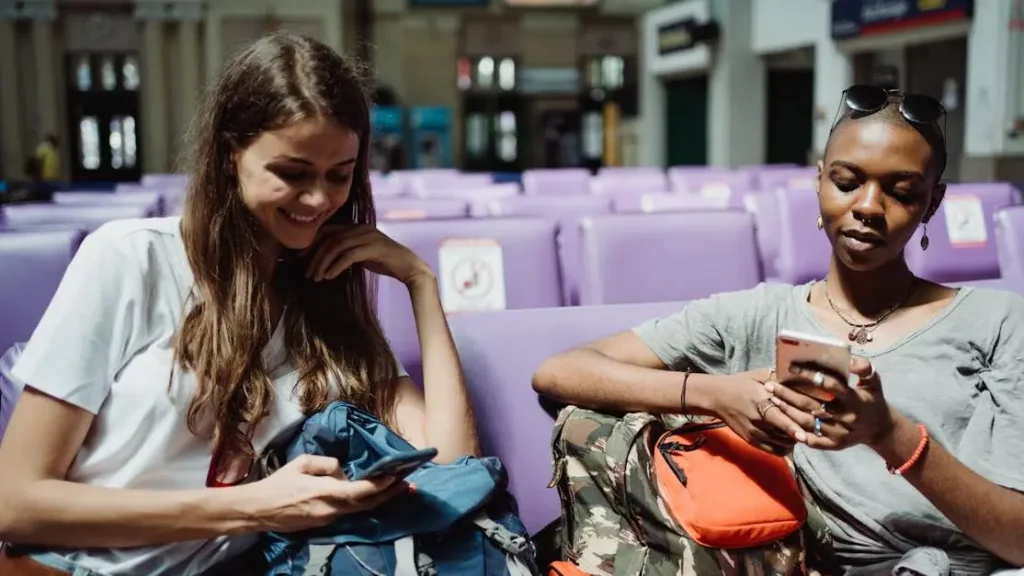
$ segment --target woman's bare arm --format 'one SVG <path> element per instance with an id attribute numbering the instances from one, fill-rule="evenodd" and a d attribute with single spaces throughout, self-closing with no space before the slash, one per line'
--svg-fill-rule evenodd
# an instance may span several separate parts
<path id="1" fill-rule="evenodd" d="M 253 510 L 248 486 L 203 490 L 157 491 L 97 487 L 65 481 L 66 474 L 91 425 L 94 416 L 88 412 L 28 387 L 21 395 L 0 448 L 0 541 L 71 548 L 144 546 L 180 541 L 208 539 L 223 535 L 259 531 L 261 527 Z"/>
<path id="2" fill-rule="evenodd" d="M 542 364 L 533 377 L 533 387 L 539 393 L 559 401 L 585 407 L 625 412 L 640 411 L 659 413 L 675 413 L 681 410 L 681 392 L 684 374 L 667 370 L 663 362 L 631 331 L 625 331 L 550 358 Z M 687 380 L 687 413 L 701 415 L 712 415 L 715 381 L 713 376 L 692 373 Z"/>
<path id="3" fill-rule="evenodd" d="M 423 394 L 418 390 L 410 378 L 402 378 L 399 383 L 396 412 L 400 430 L 413 445 L 435 447 L 439 451 L 437 462 L 451 462 L 462 456 L 480 454 L 474 418 L 461 365 L 441 304 L 436 278 L 425 271 L 418 279 L 410 282 L 408 286 L 417 328 L 423 368 Z"/>

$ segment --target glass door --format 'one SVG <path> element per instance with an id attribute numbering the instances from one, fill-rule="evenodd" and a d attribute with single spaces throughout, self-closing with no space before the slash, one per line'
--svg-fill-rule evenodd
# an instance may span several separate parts
<path id="1" fill-rule="evenodd" d="M 139 114 L 140 67 L 138 55 L 134 53 L 103 53 L 81 52 L 67 55 L 69 130 L 72 156 L 71 175 L 73 181 L 103 181 L 107 182 L 136 181 L 141 178 L 141 160 Z"/>

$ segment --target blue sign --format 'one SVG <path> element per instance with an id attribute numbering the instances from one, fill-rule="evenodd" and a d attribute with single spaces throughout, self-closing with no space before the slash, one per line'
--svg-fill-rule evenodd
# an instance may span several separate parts
<path id="1" fill-rule="evenodd" d="M 418 107 L 410 109 L 410 126 L 412 135 L 409 154 L 411 168 L 417 169 L 428 168 L 446 168 L 452 166 L 451 136 L 452 128 L 452 114 L 450 109 L 446 107 Z"/>
<path id="2" fill-rule="evenodd" d="M 833 0 L 831 17 L 832 37 L 839 40 L 893 32 L 920 27 L 965 20 L 972 17 L 974 0 Z"/>

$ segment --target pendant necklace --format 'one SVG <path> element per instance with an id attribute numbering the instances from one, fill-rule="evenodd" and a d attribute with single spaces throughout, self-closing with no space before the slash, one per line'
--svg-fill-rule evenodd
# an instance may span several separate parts
<path id="1" fill-rule="evenodd" d="M 850 341 L 862 346 L 873 341 L 873 333 L 881 323 L 897 310 L 904 306 L 916 288 L 916 279 L 912 283 L 905 296 L 900 302 L 888 308 L 875 320 L 864 323 L 855 322 L 852 318 L 835 304 L 830 295 L 827 284 L 827 280 L 823 281 L 826 300 L 835 314 L 850 328 L 848 335 Z"/>

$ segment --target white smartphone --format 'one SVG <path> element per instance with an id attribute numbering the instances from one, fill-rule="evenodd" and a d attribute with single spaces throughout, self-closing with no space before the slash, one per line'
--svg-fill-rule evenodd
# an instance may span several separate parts
<path id="1" fill-rule="evenodd" d="M 802 385 L 795 383 L 785 383 L 789 375 L 798 372 L 801 364 L 812 363 L 821 367 L 844 382 L 848 382 L 851 357 L 851 346 L 840 339 L 788 330 L 780 330 L 777 336 L 776 349 L 776 380 L 823 402 L 831 401 L 835 396 L 814 385 Z"/>

